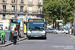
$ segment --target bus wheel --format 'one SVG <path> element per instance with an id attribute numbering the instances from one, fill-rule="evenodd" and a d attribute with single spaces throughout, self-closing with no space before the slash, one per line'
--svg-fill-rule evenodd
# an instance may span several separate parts
<path id="1" fill-rule="evenodd" d="M 30 38 L 31 37 L 28 37 L 28 41 Z"/>
<path id="2" fill-rule="evenodd" d="M 46 40 L 48 38 L 46 37 L 42 38 Z"/>

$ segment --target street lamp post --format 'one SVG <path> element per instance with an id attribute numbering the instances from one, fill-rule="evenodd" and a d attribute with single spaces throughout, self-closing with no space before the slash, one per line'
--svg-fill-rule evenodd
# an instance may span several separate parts
<path id="1" fill-rule="evenodd" d="M 61 7 L 60 14 L 60 18 L 58 19 L 62 20 L 62 0 L 61 1 Z M 58 24 L 59 25 L 59 21 Z M 59 30 L 59 26 L 58 27 Z"/>
<path id="2" fill-rule="evenodd" d="M 62 0 L 61 1 L 61 8 L 60 19 L 62 19 Z"/>
<path id="3" fill-rule="evenodd" d="M 73 35 L 75 35 L 75 6 L 74 8 L 74 17 L 73 28 Z"/>
<path id="4" fill-rule="evenodd" d="M 16 6 L 15 17 L 17 20 L 17 0 L 16 1 Z"/>

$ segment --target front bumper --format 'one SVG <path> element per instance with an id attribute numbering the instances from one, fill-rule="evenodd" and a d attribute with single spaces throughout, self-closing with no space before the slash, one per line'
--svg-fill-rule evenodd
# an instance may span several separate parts
<path id="1" fill-rule="evenodd" d="M 28 34 L 27 32 L 27 37 L 46 37 L 46 33 L 34 33 Z"/>

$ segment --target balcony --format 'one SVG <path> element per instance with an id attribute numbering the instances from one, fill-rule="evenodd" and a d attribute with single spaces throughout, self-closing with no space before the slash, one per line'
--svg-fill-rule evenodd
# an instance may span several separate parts
<path id="1" fill-rule="evenodd" d="M 2 0 L 2 3 L 0 4 L 7 5 L 8 4 L 6 0 Z"/>
<path id="2" fill-rule="evenodd" d="M 23 10 L 20 10 L 21 13 L 23 13 Z"/>
<path id="3" fill-rule="evenodd" d="M 6 12 L 6 9 L 3 9 L 2 12 Z"/>
<path id="4" fill-rule="evenodd" d="M 18 14 L 32 14 L 39 15 L 43 15 L 44 13 L 44 11 L 37 11 L 39 10 L 33 11 L 35 10 L 31 11 L 27 10 L 23 11 L 24 10 L 18 10 Z M 5 14 L 7 13 L 8 14 L 15 14 L 15 10 L 10 10 L 12 9 L 8 10 L 0 10 L 0 14 L 6 13 Z"/>
<path id="5" fill-rule="evenodd" d="M 6 0 L 3 0 L 3 3 L 6 3 Z"/>
<path id="6" fill-rule="evenodd" d="M 41 2 L 38 2 L 39 5 L 41 5 Z"/>
<path id="7" fill-rule="evenodd" d="M 29 0 L 28 4 L 33 4 L 32 0 L 31 3 Z"/>
<path id="8" fill-rule="evenodd" d="M 15 12 L 15 10 L 11 10 L 11 12 Z"/>
<path id="9" fill-rule="evenodd" d="M 31 11 L 27 10 L 23 13 L 34 14 L 44 14 L 44 11 Z"/>
<path id="10" fill-rule="evenodd" d="M 41 2 L 38 2 L 38 5 L 42 5 Z"/>
<path id="11" fill-rule="evenodd" d="M 5 20 L 7 18 L 2 18 L 2 20 Z"/>
<path id="12" fill-rule="evenodd" d="M 11 1 L 11 3 L 15 3 L 15 1 Z"/>

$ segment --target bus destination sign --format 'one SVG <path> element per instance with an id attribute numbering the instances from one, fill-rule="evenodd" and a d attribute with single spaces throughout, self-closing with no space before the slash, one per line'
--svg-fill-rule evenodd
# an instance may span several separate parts
<path id="1" fill-rule="evenodd" d="M 29 22 L 43 22 L 45 20 L 41 19 L 29 19 Z"/>

